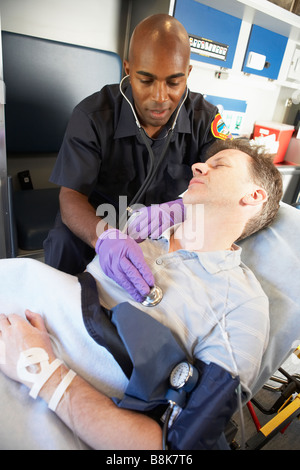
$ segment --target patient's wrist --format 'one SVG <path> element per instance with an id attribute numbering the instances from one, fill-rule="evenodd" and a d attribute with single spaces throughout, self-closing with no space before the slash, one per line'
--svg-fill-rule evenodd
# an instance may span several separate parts
<path id="1" fill-rule="evenodd" d="M 35 399 L 39 396 L 45 400 L 48 404 L 49 409 L 55 412 L 58 405 L 75 376 L 75 372 L 67 368 L 60 359 L 53 357 L 49 358 L 49 354 L 45 349 L 38 347 L 33 347 L 21 352 L 17 364 L 17 373 L 19 380 L 30 388 L 30 396 Z"/>
<path id="2" fill-rule="evenodd" d="M 64 376 L 68 373 L 69 369 L 63 364 L 61 364 L 61 365 L 52 375 L 43 386 L 40 391 L 39 396 L 40 397 L 48 403 L 49 403 L 50 400 L 55 390 L 58 386 L 62 380 Z"/>
<path id="3" fill-rule="evenodd" d="M 74 371 L 68 368 L 63 364 L 54 372 L 54 373 L 44 385 L 41 389 L 39 396 L 47 402 L 48 406 L 52 411 L 56 411 L 56 410 L 63 398 L 65 393 L 68 389 L 76 375 Z"/>

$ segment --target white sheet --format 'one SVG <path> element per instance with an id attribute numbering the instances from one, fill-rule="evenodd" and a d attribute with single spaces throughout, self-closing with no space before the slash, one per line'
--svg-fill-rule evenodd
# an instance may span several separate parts
<path id="1" fill-rule="evenodd" d="M 121 397 L 123 391 L 126 387 L 127 380 L 122 371 L 111 355 L 103 348 L 96 344 L 86 331 L 82 320 L 81 307 L 81 290 L 77 278 L 58 271 L 36 260 L 23 258 L 0 260 L 0 311 L 7 314 L 12 313 L 23 315 L 26 307 L 43 315 L 47 327 L 59 356 L 74 370 L 100 390 L 109 395 Z M 0 372 L 0 449 L 69 449 L 77 448 L 80 443 L 75 437 L 47 407 L 43 401 L 39 399 L 35 401 L 28 397 L 28 389 L 5 378 Z"/>
<path id="2" fill-rule="evenodd" d="M 6 313 L 17 313 L 23 316 L 25 307 L 43 314 L 48 329 L 58 347 L 60 355 L 66 363 L 99 389 L 110 395 L 119 396 L 126 386 L 127 381 L 122 372 L 109 353 L 94 342 L 86 332 L 81 318 L 80 287 L 76 278 L 56 271 L 37 261 L 28 259 L 0 260 L 0 311 Z M 242 259 L 256 274 L 270 300 L 271 337 L 269 346 L 264 357 L 260 375 L 253 392 L 258 391 L 264 383 L 300 342 L 300 211 L 282 203 L 277 221 L 269 228 L 240 243 L 243 248 Z M 11 381 L 0 374 L 0 449 L 65 449 L 88 448 L 85 444 L 79 441 L 47 407 L 41 399 L 33 400 L 28 396 L 28 389 Z"/>

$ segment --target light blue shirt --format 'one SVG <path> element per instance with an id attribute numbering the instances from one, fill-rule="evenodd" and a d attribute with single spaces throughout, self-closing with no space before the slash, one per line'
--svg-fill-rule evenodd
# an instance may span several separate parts
<path id="1" fill-rule="evenodd" d="M 119 303 L 127 301 L 144 311 L 169 328 L 190 358 L 196 357 L 207 363 L 214 362 L 229 371 L 234 376 L 239 374 L 243 390 L 249 397 L 252 387 L 260 368 L 262 357 L 267 345 L 269 332 L 269 308 L 268 299 L 253 273 L 241 261 L 241 248 L 234 246 L 232 251 L 201 252 L 182 250 L 169 253 L 169 233 L 165 232 L 164 236 L 158 240 L 147 240 L 140 244 L 147 262 L 155 278 L 155 282 L 163 291 L 163 300 L 156 307 L 146 307 L 136 302 L 118 285 L 102 272 L 97 256 L 86 268 L 96 280 L 101 304 L 110 309 Z"/>

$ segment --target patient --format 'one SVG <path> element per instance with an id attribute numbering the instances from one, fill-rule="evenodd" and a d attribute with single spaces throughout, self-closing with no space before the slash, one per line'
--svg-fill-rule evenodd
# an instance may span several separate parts
<path id="1" fill-rule="evenodd" d="M 277 213 L 282 193 L 281 177 L 269 158 L 246 144 L 231 140 L 215 148 L 206 162 L 193 165 L 193 177 L 183 198 L 186 206 L 186 220 L 165 233 L 161 239 L 156 241 L 147 240 L 141 244 L 144 256 L 165 296 L 156 308 L 147 308 L 133 301 L 125 291 L 103 274 L 96 258 L 88 267 L 88 271 L 96 278 L 101 302 L 108 309 L 123 301 L 131 302 L 170 328 L 190 358 L 196 357 L 205 362 L 214 362 L 235 375 L 239 375 L 244 393 L 248 396 L 259 369 L 262 356 L 267 344 L 269 326 L 267 298 L 253 274 L 240 260 L 241 250 L 234 242 L 249 235 L 271 223 Z M 88 382 L 77 375 L 70 384 L 68 390 L 72 406 L 72 416 L 68 412 L 68 401 L 62 398 L 56 409 L 57 415 L 92 448 L 119 449 L 160 448 L 162 431 L 159 425 L 146 415 L 118 408 L 109 398 L 91 386 Z M 55 358 L 43 319 L 37 314 L 27 311 L 27 321 L 16 315 L 0 315 L 0 338 L 5 346 L 5 363 L 0 364 L 1 370 L 9 377 L 20 382 L 16 367 L 21 351 L 37 346 L 47 351 L 51 363 Z M 39 395 L 48 403 L 55 390 L 68 371 L 67 366 L 62 365 L 42 387 Z M 0 293 L 1 299 L 5 297 L 6 285 Z M 69 312 L 69 322 L 73 321 L 72 312 Z M 52 322 L 47 314 L 46 323 Z"/>

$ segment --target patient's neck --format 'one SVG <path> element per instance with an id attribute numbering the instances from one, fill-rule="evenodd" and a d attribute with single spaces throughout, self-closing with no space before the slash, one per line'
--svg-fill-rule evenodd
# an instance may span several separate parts
<path id="1" fill-rule="evenodd" d="M 233 244 L 243 230 L 243 226 L 239 217 L 235 217 L 231 214 L 229 218 L 225 210 L 216 212 L 209 210 L 205 210 L 202 205 L 190 205 L 186 211 L 186 218 L 184 222 L 176 227 L 170 238 L 170 244 L 169 251 L 176 251 L 182 249 L 193 251 L 200 251 L 205 252 L 210 251 L 231 250 Z"/>

